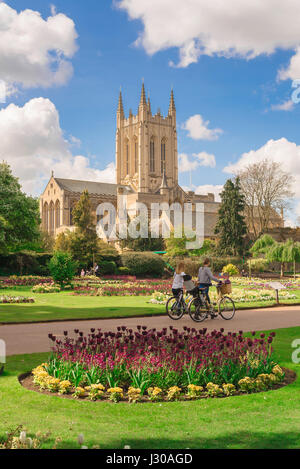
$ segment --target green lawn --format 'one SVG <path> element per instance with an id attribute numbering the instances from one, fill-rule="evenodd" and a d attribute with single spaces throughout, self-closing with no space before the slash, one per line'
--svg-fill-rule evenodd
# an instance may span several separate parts
<path id="1" fill-rule="evenodd" d="M 31 292 L 31 287 L 16 287 L 12 288 L 0 290 L 0 295 L 21 296 L 27 296 L 35 298 L 35 304 L 28 304 L 0 305 L 0 323 L 18 323 L 52 321 L 58 320 L 108 318 L 156 315 L 165 314 L 165 306 L 152 304 L 148 303 L 150 297 L 136 296 L 127 296 L 99 297 L 74 295 L 69 292 L 64 292 L 48 294 L 36 294 Z M 236 303 L 238 309 L 273 306 L 275 303 L 275 299 L 274 302 L 268 301 L 264 301 L 248 303 Z M 285 304 L 300 304 L 300 291 L 293 291 L 297 296 L 298 299 L 292 300 L 285 300 Z"/>
<path id="2" fill-rule="evenodd" d="M 15 289 L 0 290 L 0 295 L 23 296 L 27 296 L 35 298 L 35 304 L 30 304 L 0 305 L 0 323 L 18 323 L 74 319 L 114 318 L 119 317 L 141 316 L 161 314 L 165 311 L 165 307 L 161 305 L 155 305 L 147 303 L 151 297 L 131 297 L 127 296 L 121 297 L 98 297 L 73 295 L 69 292 L 64 292 L 49 294 L 33 294 L 30 287 L 19 287 Z"/>
<path id="3" fill-rule="evenodd" d="M 294 383 L 282 389 L 257 394 L 220 399 L 213 399 L 191 402 L 130 405 L 126 403 L 118 404 L 69 400 L 53 396 L 47 396 L 26 390 L 19 385 L 17 378 L 18 374 L 29 370 L 46 359 L 47 354 L 9 357 L 6 374 L 0 378 L 0 438 L 4 437 L 6 430 L 23 423 L 30 433 L 50 431 L 52 436 L 44 447 L 50 447 L 57 436 L 62 438 L 64 448 L 76 448 L 77 434 L 83 433 L 88 446 L 98 444 L 102 448 L 115 449 L 129 445 L 134 449 L 146 448 L 150 449 L 219 448 L 300 448 L 299 428 L 300 424 L 300 378 Z M 297 372 L 300 367 L 291 363 L 291 341 L 300 337 L 300 327 L 278 330 L 275 342 L 275 349 L 281 365 L 291 368 Z"/>

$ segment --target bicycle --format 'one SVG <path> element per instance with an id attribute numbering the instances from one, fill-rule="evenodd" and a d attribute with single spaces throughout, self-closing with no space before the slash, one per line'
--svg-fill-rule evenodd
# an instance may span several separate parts
<path id="1" fill-rule="evenodd" d="M 217 314 L 215 313 L 215 309 L 213 305 L 210 305 L 207 299 L 203 289 L 199 288 L 197 293 L 195 297 L 189 302 L 189 314 L 193 321 L 198 322 L 202 322 L 210 316 L 213 318 L 217 317 L 219 315 L 225 320 L 230 320 L 234 317 L 236 309 L 234 301 L 227 294 L 231 293 L 231 285 L 227 284 L 217 285 L 217 289 L 219 297 L 216 306 L 217 310 Z"/>
<path id="2" fill-rule="evenodd" d="M 173 320 L 177 320 L 181 319 L 184 314 L 188 314 L 189 310 L 189 305 L 192 298 L 190 294 L 189 293 L 186 299 L 184 297 L 183 289 L 179 294 L 178 296 L 174 296 L 170 298 L 169 299 L 166 304 L 166 311 L 169 317 Z"/>

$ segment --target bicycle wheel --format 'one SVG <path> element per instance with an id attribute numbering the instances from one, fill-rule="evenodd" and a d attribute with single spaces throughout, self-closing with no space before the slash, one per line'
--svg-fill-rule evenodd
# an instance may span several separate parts
<path id="1" fill-rule="evenodd" d="M 235 304 L 233 300 L 229 297 L 225 296 L 220 300 L 219 305 L 219 313 L 221 317 L 225 320 L 230 320 L 234 317 L 235 313 Z"/>
<path id="2" fill-rule="evenodd" d="M 181 319 L 184 313 L 183 305 L 182 304 L 178 297 L 172 297 L 167 301 L 166 306 L 166 311 L 169 317 L 173 320 L 177 320 Z"/>
<path id="3" fill-rule="evenodd" d="M 189 314 L 192 320 L 199 323 L 200 322 L 204 321 L 207 317 L 208 313 L 206 308 L 202 305 L 201 301 L 199 298 L 196 298 L 192 299 L 189 305 Z"/>

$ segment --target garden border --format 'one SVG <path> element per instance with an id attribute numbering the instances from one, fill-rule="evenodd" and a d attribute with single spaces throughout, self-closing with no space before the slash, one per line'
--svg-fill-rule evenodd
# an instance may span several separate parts
<path id="1" fill-rule="evenodd" d="M 103 399 L 95 401 L 91 401 L 88 397 L 80 397 L 76 399 L 70 394 L 60 394 L 57 392 L 51 392 L 48 390 L 40 390 L 33 382 L 33 376 L 31 370 L 30 372 L 24 373 L 18 376 L 18 380 L 20 385 L 25 389 L 29 391 L 34 392 L 38 394 L 51 396 L 58 397 L 75 401 L 79 401 L 103 403 L 109 403 L 113 404 L 112 400 L 107 399 Z M 240 391 L 237 392 L 231 396 L 225 396 L 213 397 L 203 396 L 196 398 L 189 398 L 185 397 L 177 400 L 175 402 L 188 402 L 200 401 L 206 399 L 222 399 L 230 397 L 244 396 L 254 394 L 264 393 L 266 392 L 275 391 L 282 388 L 294 383 L 298 376 L 296 372 L 287 368 L 281 367 L 285 374 L 285 377 L 283 381 L 274 385 L 272 388 L 262 391 L 256 391 L 249 393 L 247 393 Z M 152 402 L 148 399 L 142 397 L 141 401 L 136 402 L 139 404 L 155 404 L 162 403 L 173 402 L 175 401 L 168 401 L 164 399 L 160 400 L 156 402 Z M 122 399 L 120 403 L 132 404 L 127 399 Z"/>

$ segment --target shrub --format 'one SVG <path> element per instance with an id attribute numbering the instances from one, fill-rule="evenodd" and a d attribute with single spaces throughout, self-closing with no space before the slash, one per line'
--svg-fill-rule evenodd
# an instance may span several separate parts
<path id="1" fill-rule="evenodd" d="M 130 269 L 127 267 L 120 267 L 119 270 L 118 274 L 119 273 L 121 275 L 130 275 Z"/>
<path id="2" fill-rule="evenodd" d="M 160 277 L 163 275 L 165 266 L 164 260 L 158 255 L 153 253 L 135 253 L 129 252 L 122 255 L 123 266 L 128 268 L 131 275 L 135 275 L 138 277 L 148 276 L 155 277 Z"/>
<path id="3" fill-rule="evenodd" d="M 266 259 L 262 258 L 255 258 L 257 259 L 252 259 L 247 261 L 248 269 L 250 269 L 250 261 L 251 263 L 251 271 L 254 272 L 262 272 L 266 271 L 269 266 L 269 262 Z"/>
<path id="4" fill-rule="evenodd" d="M 54 281 L 63 287 L 66 283 L 67 284 L 74 278 L 77 267 L 77 263 L 73 260 L 71 254 L 62 252 L 57 251 L 59 252 L 55 252 L 49 264 L 49 268 Z"/>
<path id="5" fill-rule="evenodd" d="M 100 265 L 99 266 L 99 273 L 103 275 L 108 275 L 112 274 L 113 275 L 117 274 L 118 270 L 115 262 L 113 261 L 101 261 Z"/>
<path id="6" fill-rule="evenodd" d="M 227 273 L 231 276 L 237 275 L 239 274 L 239 270 L 238 269 L 235 265 L 231 264 L 227 264 L 229 265 L 224 266 L 222 270 L 223 273 Z"/>

